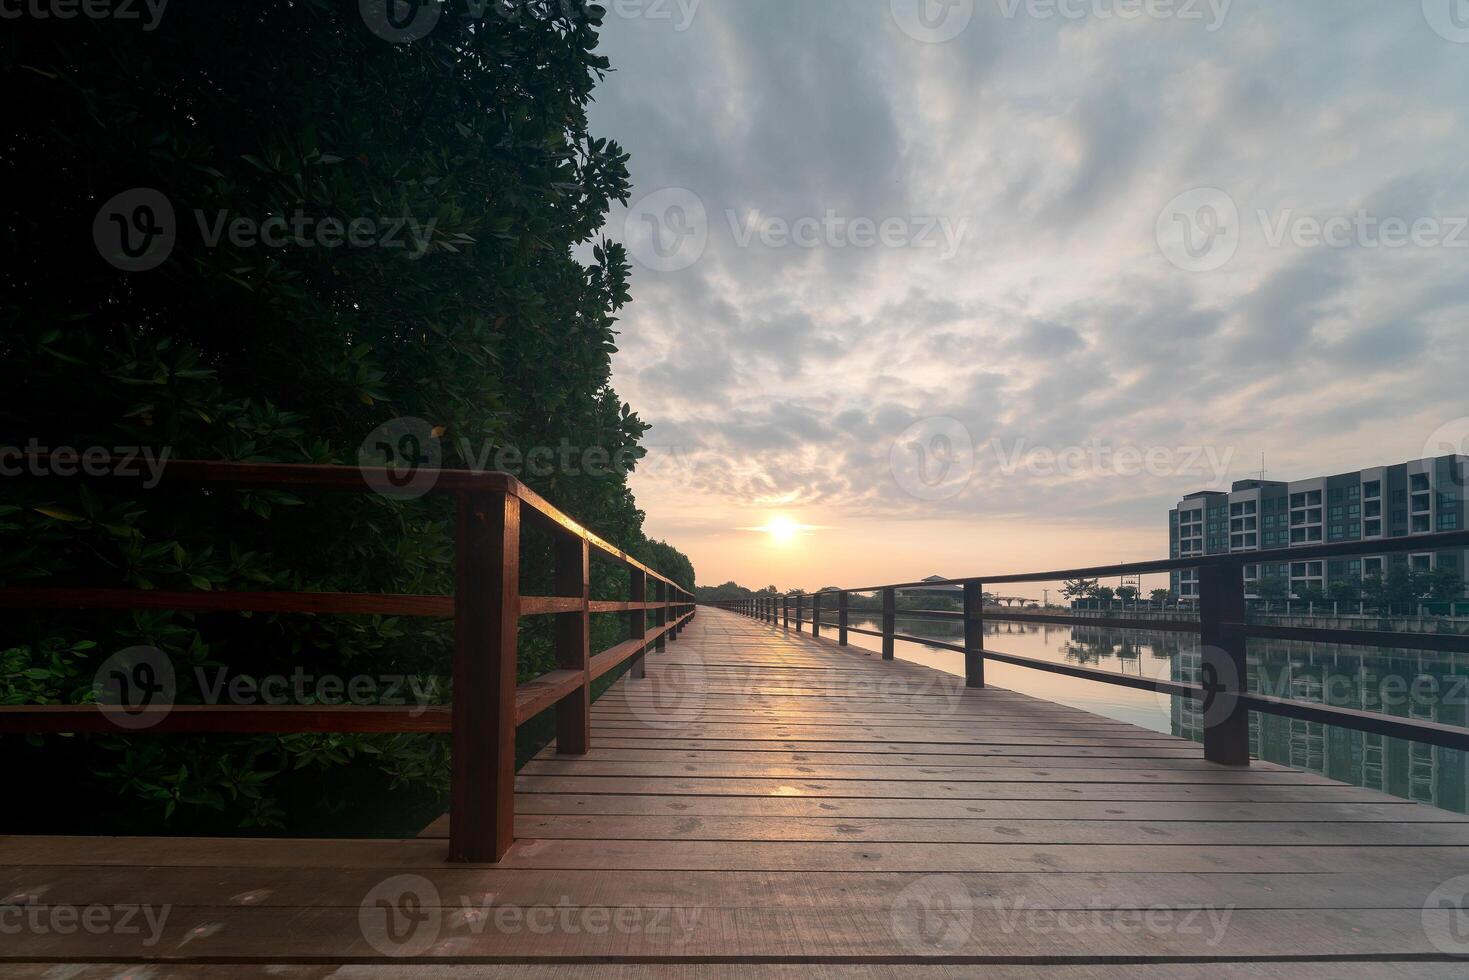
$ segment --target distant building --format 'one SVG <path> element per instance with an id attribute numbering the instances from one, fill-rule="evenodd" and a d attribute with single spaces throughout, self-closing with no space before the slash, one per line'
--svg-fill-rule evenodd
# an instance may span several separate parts
<path id="1" fill-rule="evenodd" d="M 959 584 L 946 584 L 949 580 L 942 576 L 934 575 L 921 580 L 927 583 L 937 583 L 931 587 L 924 589 L 924 591 L 962 593 L 963 591 L 963 586 Z"/>
<path id="2" fill-rule="evenodd" d="M 1170 555 L 1174 558 L 1259 551 L 1333 543 L 1377 540 L 1454 531 L 1469 528 L 1469 456 L 1452 455 L 1291 482 L 1245 480 L 1234 483 L 1231 491 L 1202 491 L 1186 495 L 1169 514 Z M 1246 593 L 1252 597 L 1262 577 L 1287 578 L 1292 591 L 1313 586 L 1325 589 L 1335 580 L 1355 581 L 1386 572 L 1390 563 L 1403 563 L 1417 569 L 1450 568 L 1462 575 L 1469 566 L 1469 549 L 1388 555 L 1364 554 L 1340 559 L 1245 566 Z M 1183 600 L 1198 598 L 1198 569 L 1171 572 L 1171 589 Z"/>

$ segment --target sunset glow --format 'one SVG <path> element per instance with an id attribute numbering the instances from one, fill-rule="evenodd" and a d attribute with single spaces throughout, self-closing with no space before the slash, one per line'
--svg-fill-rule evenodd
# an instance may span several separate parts
<path id="1" fill-rule="evenodd" d="M 772 543 L 783 545 L 790 544 L 798 538 L 816 530 L 815 526 L 804 524 L 785 514 L 779 514 L 771 516 L 764 525 L 743 529 L 750 531 L 761 532 L 768 535 Z"/>

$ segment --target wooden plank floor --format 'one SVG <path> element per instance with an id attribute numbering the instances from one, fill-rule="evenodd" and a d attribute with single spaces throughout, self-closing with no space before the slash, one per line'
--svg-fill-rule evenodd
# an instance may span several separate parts
<path id="1" fill-rule="evenodd" d="M 438 978 L 467 963 L 488 977 L 647 976 L 745 976 L 754 968 L 777 977 L 972 977 L 981 963 L 989 977 L 1121 978 L 1462 978 L 1469 975 L 1468 880 L 1469 818 L 1268 764 L 1237 771 L 1204 763 L 1197 745 L 1003 690 L 968 691 L 952 676 L 705 609 L 668 651 L 649 655 L 646 681 L 622 681 L 594 707 L 594 752 L 573 760 L 542 752 L 518 776 L 518 841 L 499 867 L 445 865 L 445 820 L 409 841 L 230 841 L 0 837 L 0 975 L 24 977 L 293 977 Z"/>

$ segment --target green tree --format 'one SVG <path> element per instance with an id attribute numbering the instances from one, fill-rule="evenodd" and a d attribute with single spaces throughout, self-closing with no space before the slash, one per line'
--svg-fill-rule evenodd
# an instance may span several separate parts
<path id="1" fill-rule="evenodd" d="M 1371 575 L 1363 579 L 1363 594 L 1366 601 L 1383 614 L 1406 610 L 1415 604 L 1420 595 L 1419 587 L 1414 574 L 1404 562 L 1393 562 L 1388 565 L 1385 575 Z"/>
<path id="2" fill-rule="evenodd" d="M 1150 598 L 1153 602 L 1162 604 L 1170 601 L 1174 598 L 1171 590 L 1161 588 L 1152 590 Z"/>
<path id="3" fill-rule="evenodd" d="M 1327 601 L 1327 594 L 1320 586 L 1314 585 L 1305 585 L 1296 587 L 1295 592 L 1295 597 L 1301 601 L 1311 603 L 1321 603 Z"/>
<path id="4" fill-rule="evenodd" d="M 1116 596 L 1115 591 L 1110 587 L 1102 586 L 1094 584 L 1087 594 L 1088 598 L 1104 601 L 1112 601 Z"/>
<path id="5" fill-rule="evenodd" d="M 541 16 L 474 15 L 462 0 L 448 4 L 433 33 L 413 44 L 391 44 L 368 29 L 354 2 L 262 0 L 245 4 L 174 4 L 151 32 L 123 30 L 109 20 L 10 20 L 0 58 L 0 99 L 10 131 L 0 173 L 21 194 L 6 211 L 0 352 L 17 384 L 0 393 L 4 431 L 45 446 L 145 447 L 180 458 L 355 464 L 368 436 L 393 419 L 420 418 L 451 469 L 571 448 L 575 462 L 519 468 L 526 483 L 611 542 L 692 586 L 693 567 L 669 545 L 647 541 L 626 478 L 646 426 L 609 386 L 617 311 L 630 299 L 624 248 L 596 238 L 612 202 L 629 197 L 626 153 L 588 130 L 586 109 L 609 64 L 596 51 L 599 8 L 548 5 Z M 0 579 L 60 584 L 176 590 L 279 590 L 445 594 L 453 591 L 449 502 L 255 492 L 192 493 L 55 482 L 14 484 L 0 513 Z M 103 797 L 198 830 L 283 826 L 288 796 L 302 813 L 332 806 L 373 813 L 388 787 L 412 787 L 426 808 L 441 806 L 449 770 L 443 738 L 327 736 L 47 740 L 107 786 Z M 449 626 L 387 617 L 203 616 L 151 613 L 15 617 L 0 650 L 28 678 L 23 695 L 35 701 L 86 699 L 97 663 L 120 647 L 146 643 L 166 652 L 180 676 L 179 701 L 199 700 L 195 668 L 261 676 L 308 665 L 315 674 L 448 674 Z M 148 272 L 120 269 L 105 234 L 111 218 L 142 219 L 136 208 L 107 213 L 110 198 L 151 188 L 174 212 L 177 237 L 167 258 Z M 544 631 L 527 624 L 519 657 L 523 677 L 550 666 Z M 527 530 L 526 590 L 550 587 L 546 543 Z M 275 221 L 295 230 L 274 242 L 220 230 Z M 316 233 L 365 223 L 374 234 L 334 246 Z M 626 577 L 597 564 L 595 590 L 611 596 Z M 338 794 L 348 769 L 368 808 Z M 12 677 L 0 697 L 23 696 Z"/>
<path id="6" fill-rule="evenodd" d="M 1416 585 L 1419 595 L 1428 599 L 1441 601 L 1462 599 L 1465 594 L 1465 581 L 1456 569 L 1439 567 L 1419 574 Z"/>
<path id="7" fill-rule="evenodd" d="M 1282 576 L 1276 575 L 1266 575 L 1259 580 L 1256 587 L 1256 593 L 1261 599 L 1269 601 L 1278 601 L 1287 599 L 1290 595 L 1290 587 L 1289 580 Z"/>
<path id="8" fill-rule="evenodd" d="M 1093 591 L 1098 585 L 1097 580 L 1093 579 L 1078 578 L 1065 581 L 1061 592 L 1065 598 L 1073 600 L 1091 597 Z"/>
<path id="9" fill-rule="evenodd" d="M 1131 586 L 1121 586 L 1116 591 L 1117 597 L 1125 602 L 1133 602 L 1139 597 L 1140 591 L 1137 587 Z"/>

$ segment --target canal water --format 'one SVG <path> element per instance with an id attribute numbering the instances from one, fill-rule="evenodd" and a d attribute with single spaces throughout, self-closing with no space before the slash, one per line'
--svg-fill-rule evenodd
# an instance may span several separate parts
<path id="1" fill-rule="evenodd" d="M 1248 654 L 1251 692 L 1469 727 L 1469 658 L 1458 654 L 1251 639 Z M 1469 812 L 1469 754 L 1340 728 L 1251 713 L 1251 750 L 1255 757 L 1461 813 Z M 1200 667 L 1196 636 L 1177 633 L 987 622 L 986 648 L 1011 654 L 1146 677 L 1198 683 Z M 1154 730 L 1200 741 L 1203 735 L 1197 703 L 991 661 L 985 666 L 988 683 Z M 898 640 L 896 656 L 963 676 L 962 653 Z M 898 632 L 953 643 L 963 641 L 959 624 L 899 616 Z M 880 639 L 852 632 L 850 643 L 880 650 Z M 854 627 L 879 630 L 877 622 L 853 616 Z"/>

